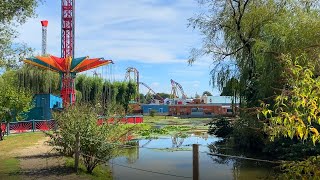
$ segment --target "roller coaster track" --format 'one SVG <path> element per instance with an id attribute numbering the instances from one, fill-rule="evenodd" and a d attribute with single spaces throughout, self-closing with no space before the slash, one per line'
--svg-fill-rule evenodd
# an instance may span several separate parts
<path id="1" fill-rule="evenodd" d="M 157 97 L 158 97 L 159 100 L 163 101 L 164 99 L 157 93 L 153 90 L 146 84 L 142 82 L 140 82 L 138 83 L 146 87 L 149 91 L 147 94 L 151 92 L 151 93 Z"/>
<path id="2" fill-rule="evenodd" d="M 172 90 L 171 93 L 171 98 L 176 98 L 180 97 L 178 95 L 178 90 L 180 91 L 183 99 L 186 99 L 187 98 L 186 94 L 185 94 L 183 89 L 181 85 L 173 80 L 171 79 Z"/>

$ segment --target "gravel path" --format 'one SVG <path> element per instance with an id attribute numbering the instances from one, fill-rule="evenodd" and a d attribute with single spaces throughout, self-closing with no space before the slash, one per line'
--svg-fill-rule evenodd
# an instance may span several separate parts
<path id="1" fill-rule="evenodd" d="M 33 146 L 14 152 L 16 157 L 20 160 L 20 165 L 21 171 L 17 174 L 23 179 L 42 179 L 50 180 L 63 179 L 69 179 L 73 180 L 84 179 L 86 178 L 78 176 L 73 172 L 73 169 L 65 167 L 65 162 L 64 158 L 51 149 L 53 148 L 45 143 L 49 138 L 42 138 L 38 143 Z"/>

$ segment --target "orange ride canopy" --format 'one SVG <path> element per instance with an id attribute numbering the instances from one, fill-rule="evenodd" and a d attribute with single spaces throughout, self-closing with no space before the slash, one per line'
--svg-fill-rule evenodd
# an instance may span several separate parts
<path id="1" fill-rule="evenodd" d="M 111 60 L 106 60 L 102 58 L 97 58 L 89 59 L 89 57 L 85 57 L 75 58 L 69 57 L 65 58 L 61 58 L 54 56 L 48 55 L 50 56 L 38 56 L 30 58 L 25 58 L 24 62 L 41 68 L 46 69 L 57 72 L 64 73 L 69 73 L 69 72 L 73 73 L 77 73 L 85 71 L 96 68 L 100 66 L 106 65 L 114 62 Z"/>

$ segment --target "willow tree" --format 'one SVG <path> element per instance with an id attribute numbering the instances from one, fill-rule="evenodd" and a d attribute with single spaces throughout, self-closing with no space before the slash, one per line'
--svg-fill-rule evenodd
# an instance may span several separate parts
<path id="1" fill-rule="evenodd" d="M 240 93 L 241 99 L 245 100 L 248 107 L 259 106 L 258 100 L 268 98 L 280 93 L 277 89 L 281 89 L 286 82 L 280 75 L 284 70 L 284 66 L 278 59 L 281 54 L 290 54 L 293 56 L 298 56 L 302 53 L 308 54 L 308 60 L 318 63 L 317 55 L 319 52 L 319 43 L 318 32 L 320 31 L 319 12 L 317 1 L 281 0 L 199 0 L 199 3 L 206 8 L 206 11 L 190 19 L 190 26 L 199 29 L 203 36 L 203 46 L 193 50 L 189 62 L 192 63 L 200 56 L 205 55 L 211 55 L 215 66 L 211 72 L 213 85 L 222 88 L 223 84 L 234 76 L 240 81 Z"/>
<path id="2" fill-rule="evenodd" d="M 136 91 L 136 85 L 132 82 L 112 82 L 106 81 L 101 78 L 97 77 L 91 77 L 84 75 L 79 75 L 76 79 L 76 84 L 75 82 L 76 89 L 81 96 L 80 102 L 96 104 L 98 103 L 104 107 L 115 104 L 121 105 L 127 112 L 128 109 L 129 101 L 135 97 Z"/>
<path id="3" fill-rule="evenodd" d="M 16 84 L 18 88 L 26 89 L 34 94 L 43 93 L 47 93 L 60 94 L 60 78 L 58 73 L 49 71 L 47 70 L 37 68 L 30 65 L 25 65 L 20 68 L 16 70 Z"/>

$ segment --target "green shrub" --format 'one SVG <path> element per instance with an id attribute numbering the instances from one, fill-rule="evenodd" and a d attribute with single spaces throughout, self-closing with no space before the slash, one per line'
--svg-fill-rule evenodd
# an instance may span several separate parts
<path id="1" fill-rule="evenodd" d="M 313 156 L 303 161 L 284 162 L 281 166 L 281 169 L 283 173 L 279 175 L 278 179 L 319 179 L 320 175 L 320 156 Z"/>
<path id="2" fill-rule="evenodd" d="M 149 116 L 150 115 L 152 117 L 154 117 L 156 113 L 156 110 L 150 110 Z"/>
<path id="3" fill-rule="evenodd" d="M 58 151 L 67 156 L 73 156 L 75 150 L 76 138 L 76 134 L 79 133 L 80 137 L 80 150 L 83 161 L 88 173 L 92 173 L 95 167 L 102 163 L 107 161 L 117 155 L 116 153 L 119 149 L 116 144 L 124 143 L 126 135 L 133 128 L 125 126 L 122 126 L 116 122 L 111 124 L 105 123 L 98 125 L 98 109 L 90 105 L 78 104 L 79 105 L 74 105 L 64 109 L 62 112 L 54 113 L 54 117 L 59 127 L 59 131 L 54 132 L 51 136 L 50 144 L 54 146 Z"/>
<path id="4" fill-rule="evenodd" d="M 224 138 L 229 137 L 232 132 L 233 132 L 233 128 L 230 122 L 226 118 L 222 117 L 216 120 L 211 121 L 208 125 L 209 125 L 208 133 L 211 134 L 212 134 L 218 137 Z"/>
<path id="5" fill-rule="evenodd" d="M 243 117 L 237 120 L 234 125 L 232 134 L 233 140 L 234 145 L 237 147 L 255 151 L 258 150 L 260 151 L 265 146 L 266 136 L 264 131 L 263 130 L 263 123 L 257 119 L 253 117 L 247 116 L 248 117 Z"/>

